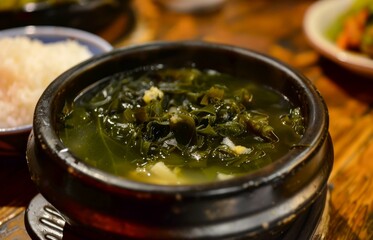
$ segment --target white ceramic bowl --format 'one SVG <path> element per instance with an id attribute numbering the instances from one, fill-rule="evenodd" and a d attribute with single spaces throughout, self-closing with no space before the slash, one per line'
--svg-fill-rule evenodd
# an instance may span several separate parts
<path id="1" fill-rule="evenodd" d="M 86 46 L 93 55 L 97 55 L 112 50 L 113 47 L 105 40 L 98 36 L 88 32 L 76 29 L 53 26 L 27 26 L 25 27 L 13 28 L 0 31 L 0 38 L 20 36 L 26 36 L 33 39 L 37 39 L 45 43 L 49 43 L 67 40 L 68 39 L 73 39 L 79 42 L 79 44 Z M 26 149 L 27 139 L 32 127 L 32 122 L 26 125 L 8 128 L 0 128 L 0 157 L 8 157 L 8 158 L 24 156 Z"/>
<path id="2" fill-rule="evenodd" d="M 356 73 L 373 78 L 373 60 L 365 55 L 343 50 L 336 46 L 333 42 L 326 38 L 325 31 L 344 11 L 350 7 L 354 0 L 322 0 L 316 2 L 310 6 L 305 15 L 303 24 L 304 32 L 310 43 L 314 48 L 318 50 L 321 54 L 340 65 Z"/>

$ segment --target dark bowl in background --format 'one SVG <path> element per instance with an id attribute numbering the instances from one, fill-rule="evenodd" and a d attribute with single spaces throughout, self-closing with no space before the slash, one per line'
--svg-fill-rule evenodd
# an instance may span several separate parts
<path id="1" fill-rule="evenodd" d="M 88 0 L 72 1 L 66 0 L 58 1 L 41 0 L 37 1 L 29 1 L 26 3 L 20 3 L 20 1 L 14 1 L 13 5 L 0 9 L 0 29 L 12 28 L 30 25 L 50 25 L 67 27 L 81 29 L 99 35 L 108 41 L 112 43 L 128 33 L 132 27 L 134 21 L 131 9 L 131 0 Z"/>
<path id="2" fill-rule="evenodd" d="M 93 58 L 65 72 L 50 85 L 40 99 L 35 111 L 33 130 L 29 140 L 27 154 L 30 173 L 41 194 L 49 202 L 61 213 L 73 230 L 87 238 L 97 239 L 121 237 L 132 239 L 275 239 L 284 235 L 292 223 L 316 201 L 322 196 L 326 189 L 333 162 L 333 149 L 328 130 L 328 112 L 325 103 L 317 90 L 311 82 L 288 66 L 272 58 L 256 52 L 232 46 L 201 42 L 187 41 L 185 42 L 158 42 L 114 50 L 109 53 Z M 84 163 L 74 156 L 61 142 L 56 131 L 56 118 L 63 107 L 65 100 L 73 98 L 86 87 L 107 76 L 142 66 L 160 64 L 173 67 L 194 66 L 203 69 L 212 69 L 264 84 L 281 92 L 296 105 L 301 107 L 305 120 L 306 132 L 299 143 L 300 147 L 291 149 L 288 153 L 271 164 L 255 172 L 228 180 L 198 185 L 165 186 L 142 183 L 124 179 L 99 170 Z"/>

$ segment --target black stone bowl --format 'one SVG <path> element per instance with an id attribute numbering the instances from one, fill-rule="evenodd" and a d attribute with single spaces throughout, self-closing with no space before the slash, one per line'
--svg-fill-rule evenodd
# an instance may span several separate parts
<path id="1" fill-rule="evenodd" d="M 30 173 L 41 194 L 61 213 L 70 227 L 87 238 L 98 239 L 109 239 L 117 237 L 128 239 L 277 239 L 282 236 L 296 219 L 312 205 L 325 191 L 333 160 L 333 149 L 328 130 L 328 111 L 323 99 L 311 82 L 288 66 L 267 56 L 249 50 L 231 46 L 200 42 L 161 42 L 115 50 L 111 52 L 89 60 L 69 70 L 56 79 L 46 90 L 41 97 L 35 111 L 33 130 L 29 140 L 27 154 Z M 72 99 L 86 87 L 107 76 L 123 71 L 154 64 L 162 64 L 174 67 L 190 66 L 192 64 L 202 69 L 212 69 L 264 84 L 283 93 L 290 101 L 301 107 L 305 120 L 305 133 L 299 143 L 300 147 L 291 149 L 288 153 L 262 169 L 244 176 L 212 183 L 196 185 L 170 186 L 147 184 L 124 179 L 96 169 L 82 162 L 62 144 L 56 132 L 56 120 L 64 105 L 65 99 Z"/>

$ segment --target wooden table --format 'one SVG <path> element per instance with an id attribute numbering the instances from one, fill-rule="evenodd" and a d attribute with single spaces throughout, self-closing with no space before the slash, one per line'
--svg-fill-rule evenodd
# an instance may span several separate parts
<path id="1" fill-rule="evenodd" d="M 257 0 L 253 1 L 243 0 L 230 0 L 220 9 L 210 12 L 195 14 L 186 14 L 174 12 L 163 8 L 149 0 L 135 0 L 133 4 L 134 26 L 130 33 L 120 40 L 112 43 L 117 47 L 143 43 L 156 40 L 179 40 L 194 39 L 231 44 L 251 49 L 271 55 L 293 66 L 310 79 L 317 87 L 326 101 L 330 115 L 330 132 L 334 145 L 335 157 L 334 168 L 330 177 L 331 186 L 328 231 L 324 239 L 330 240 L 341 239 L 373 239 L 373 81 L 351 73 L 320 56 L 308 43 L 302 31 L 302 22 L 305 11 L 315 1 L 307 0 Z M 23 213 L 30 200 L 37 192 L 29 177 L 25 159 L 12 160 L 8 159 L 0 159 L 0 239 L 30 239 L 24 230 L 23 219 Z M 110 31 L 121 31 L 114 28 Z"/>

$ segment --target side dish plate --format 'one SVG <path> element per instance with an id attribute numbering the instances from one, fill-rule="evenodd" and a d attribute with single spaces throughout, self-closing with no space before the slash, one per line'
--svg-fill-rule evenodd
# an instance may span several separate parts
<path id="1" fill-rule="evenodd" d="M 373 78 L 373 59 L 361 54 L 350 52 L 339 48 L 325 36 L 325 31 L 328 26 L 353 3 L 353 0 L 323 0 L 316 2 L 310 6 L 305 15 L 303 24 L 304 32 L 310 43 L 314 48 L 318 50 L 321 54 L 340 65 L 356 73 Z"/>

